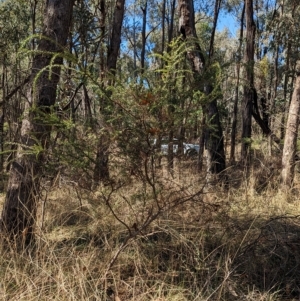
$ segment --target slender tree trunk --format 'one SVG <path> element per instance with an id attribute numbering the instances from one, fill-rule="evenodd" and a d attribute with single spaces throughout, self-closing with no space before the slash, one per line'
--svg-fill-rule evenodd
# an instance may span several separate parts
<path id="1" fill-rule="evenodd" d="M 109 90 L 107 90 L 106 97 L 102 99 L 101 108 L 102 119 L 101 124 L 102 130 L 101 128 L 100 138 L 97 146 L 96 157 L 93 179 L 96 186 L 101 182 L 108 182 L 110 177 L 109 172 L 109 155 L 110 137 L 109 133 L 106 129 L 106 120 L 108 120 L 111 113 L 109 109 L 108 110 L 111 93 Z M 110 38 L 110 43 L 108 47 L 107 62 L 107 79 L 105 83 L 104 88 L 105 89 L 114 84 L 114 77 L 116 73 L 117 61 L 119 53 L 121 41 L 121 34 L 122 26 L 124 15 L 125 4 L 125 0 L 117 0 L 115 6 L 113 19 L 112 30 Z"/>
<path id="2" fill-rule="evenodd" d="M 170 44 L 171 40 L 172 41 L 174 33 L 174 24 L 175 10 L 176 0 L 173 0 L 171 3 L 171 9 L 170 18 L 170 22 L 168 28 L 168 43 Z M 168 53 L 169 51 L 169 46 L 168 48 Z"/>
<path id="3" fill-rule="evenodd" d="M 179 0 L 178 4 L 179 24 L 179 31 L 184 41 L 188 42 L 192 41 L 194 49 L 187 54 L 187 56 L 191 64 L 194 77 L 195 81 L 199 81 L 205 65 L 205 60 L 201 50 L 200 45 L 196 42 L 197 38 L 195 27 L 194 14 L 194 5 L 192 0 Z M 199 172 L 202 170 L 205 138 L 205 123 L 206 119 L 205 117 L 206 113 L 203 107 L 203 116 L 201 124 L 199 144 L 200 146 L 200 150 L 198 156 L 197 169 Z"/>
<path id="4" fill-rule="evenodd" d="M 105 49 L 104 45 L 106 26 L 105 27 L 106 17 L 106 9 L 105 0 L 100 0 L 99 6 L 100 14 L 99 18 L 100 34 L 100 74 L 99 74 L 101 85 L 103 86 L 104 81 L 105 77 L 106 66 L 105 61 Z"/>
<path id="5" fill-rule="evenodd" d="M 213 25 L 210 42 L 209 55 L 209 59 L 210 61 L 213 57 L 214 53 L 214 42 L 215 32 L 216 30 L 219 13 L 222 0 L 215 0 L 214 16 Z"/>
<path id="6" fill-rule="evenodd" d="M 276 41 L 276 48 L 274 58 L 274 69 L 273 88 L 271 94 L 271 96 L 269 102 L 269 107 L 270 121 L 269 119 L 271 131 L 274 131 L 274 119 L 275 119 L 273 115 L 275 106 L 275 100 L 277 96 L 277 90 L 279 77 L 278 72 L 278 68 L 279 50 L 278 41 Z M 269 138 L 268 144 L 269 150 L 269 156 L 272 156 L 272 140 L 270 135 Z M 272 86 L 272 81 L 271 84 Z"/>
<path id="7" fill-rule="evenodd" d="M 36 32 L 36 12 L 37 4 L 37 0 L 34 0 L 33 3 L 29 3 L 31 4 L 31 13 L 32 17 L 31 17 L 32 19 L 31 23 L 32 27 L 32 34 L 35 34 Z M 32 39 L 31 43 L 32 45 L 32 50 L 36 49 L 35 48 L 35 39 Z"/>
<path id="8" fill-rule="evenodd" d="M 223 133 L 221 125 L 220 120 L 217 104 L 217 99 L 213 99 L 206 107 L 206 117 L 209 122 L 206 126 L 205 135 L 205 146 L 207 150 L 207 182 L 210 183 L 213 174 L 218 174 L 224 170 L 226 166 L 225 162 L 224 141 Z M 209 95 L 212 91 L 212 85 L 208 87 L 209 90 L 205 92 Z"/>
<path id="9" fill-rule="evenodd" d="M 240 30 L 239 45 L 237 53 L 236 74 L 236 79 L 235 94 L 233 110 L 232 123 L 231 137 L 230 156 L 230 162 L 232 165 L 235 161 L 235 156 L 236 136 L 237 120 L 238 106 L 239 96 L 240 74 L 240 68 L 242 53 L 241 53 L 243 41 L 243 35 L 245 8 L 245 4 L 243 7 L 240 23 Z"/>
<path id="10" fill-rule="evenodd" d="M 283 98 L 285 101 L 281 118 L 281 124 L 280 139 L 284 139 L 285 127 L 285 122 L 287 110 L 289 107 L 289 102 L 287 99 L 290 99 L 290 97 L 288 98 L 288 86 L 290 78 L 289 73 L 290 75 L 291 66 L 290 62 L 291 52 L 291 43 L 288 39 L 287 44 L 286 58 L 285 69 L 285 74 L 283 92 Z"/>
<path id="11" fill-rule="evenodd" d="M 88 123 L 90 125 L 93 127 L 94 126 L 92 110 L 91 105 L 90 97 L 89 97 L 87 88 L 85 84 L 83 84 L 83 93 L 84 109 L 84 113 L 85 119 Z"/>
<path id="12" fill-rule="evenodd" d="M 165 27 L 166 11 L 166 0 L 163 0 L 162 5 L 163 5 L 162 8 L 162 32 L 161 49 L 161 55 L 163 55 L 165 48 Z M 162 61 L 162 66 L 161 66 L 163 69 L 163 63 Z"/>
<path id="13" fill-rule="evenodd" d="M 134 9 L 133 26 L 133 58 L 133 62 L 134 78 L 136 81 L 138 73 L 137 66 L 137 46 L 136 29 L 136 7 L 134 4 Z"/>
<path id="14" fill-rule="evenodd" d="M 169 135 L 168 140 L 169 140 L 168 145 L 167 165 L 168 170 L 171 176 L 175 175 L 174 174 L 174 153 L 173 149 L 174 143 L 174 134 L 173 129 L 169 131 Z"/>
<path id="15" fill-rule="evenodd" d="M 3 60 L 2 75 L 1 79 L 2 99 L 3 99 L 2 106 L 2 110 L 0 120 L 0 153 L 1 151 L 0 158 L 0 170 L 1 174 L 3 172 L 4 164 L 4 152 L 3 154 L 4 148 L 4 125 L 6 106 L 6 84 L 5 86 L 6 78 L 6 68 L 5 64 L 6 59 L 6 55 L 5 54 Z"/>
<path id="16" fill-rule="evenodd" d="M 199 152 L 197 160 L 197 171 L 200 172 L 202 171 L 203 166 L 203 162 L 205 143 L 205 131 L 206 119 L 206 115 L 204 111 L 203 112 L 201 119 L 201 124 L 199 142 Z"/>
<path id="17" fill-rule="evenodd" d="M 111 74 L 115 75 L 117 62 L 118 57 L 120 48 L 121 40 L 121 33 L 124 16 L 125 4 L 125 0 L 117 0 L 115 6 L 114 14 L 113 19 L 112 31 L 110 40 L 110 44 L 108 49 L 107 66 L 107 71 L 113 73 Z M 113 78 L 110 82 L 110 84 L 114 82 Z"/>
<path id="18" fill-rule="evenodd" d="M 286 128 L 284 143 L 282 159 L 282 174 L 281 172 L 283 186 L 286 188 L 290 188 L 293 184 L 295 163 L 295 156 L 297 148 L 297 142 L 299 122 L 300 104 L 300 61 L 298 61 L 296 68 L 296 77 L 295 84 L 290 106 L 289 111 Z"/>
<path id="19" fill-rule="evenodd" d="M 244 96 L 242 106 L 242 138 L 241 157 L 245 165 L 249 165 L 250 163 L 251 135 L 252 136 L 251 130 L 252 124 L 252 106 L 254 98 L 254 59 L 255 33 L 256 29 L 255 24 L 253 18 L 253 0 L 245 0 L 246 27 L 246 42 L 244 59 L 245 63 L 245 75 Z"/>
<path id="20" fill-rule="evenodd" d="M 210 178 L 212 174 L 218 174 L 224 170 L 226 166 L 225 162 L 224 141 L 223 131 L 221 126 L 217 103 L 217 99 L 214 99 L 206 105 L 206 113 L 207 119 L 210 123 L 205 128 L 206 131 L 205 136 L 205 144 L 207 151 L 207 179 L 210 183 Z M 221 2 L 223 0 L 215 0 L 215 5 L 213 26 L 212 31 L 210 42 L 209 56 L 209 60 L 208 64 L 210 64 L 213 58 L 214 52 L 214 40 L 220 8 Z M 209 96 L 213 89 L 212 83 L 207 83 L 206 92 Z"/>
<path id="21" fill-rule="evenodd" d="M 203 111 L 210 123 L 210 125 L 206 126 L 205 139 L 205 144 L 207 151 L 207 178 L 209 179 L 211 174 L 220 172 L 225 169 L 225 159 L 223 135 L 218 112 L 217 102 L 215 98 L 207 105 L 205 107 Z M 200 83 L 205 63 L 203 54 L 199 44 L 195 41 L 197 38 L 195 27 L 193 0 L 180 0 L 178 4 L 179 18 L 179 29 L 182 35 L 183 39 L 190 43 L 193 43 L 193 50 L 186 53 L 191 64 L 195 80 Z M 220 1 L 216 0 L 216 8 L 213 33 L 212 36 L 212 40 L 213 38 L 218 16 Z M 211 93 L 212 89 L 211 83 L 206 83 L 204 91 L 207 94 Z M 213 55 L 213 45 L 210 51 L 210 54 Z M 198 161 L 201 162 L 201 157 Z M 213 41 L 211 43 L 212 46 Z"/>
<path id="22" fill-rule="evenodd" d="M 142 41 L 141 58 L 141 71 L 142 75 L 144 73 L 145 63 L 145 59 L 146 41 L 146 34 L 147 16 L 147 0 L 144 7 L 141 7 L 142 12 L 143 14 L 142 31 Z"/>
<path id="23" fill-rule="evenodd" d="M 162 23 L 162 28 L 161 51 L 161 55 L 163 56 L 165 49 L 166 32 L 165 28 L 166 14 L 166 0 L 163 0 L 162 5 L 162 17 L 161 15 Z M 157 139 L 156 144 L 157 149 L 160 149 L 161 147 L 161 134 L 159 134 Z M 163 70 L 165 62 L 162 58 L 160 61 L 161 70 Z M 161 156 L 158 156 L 157 160 L 157 164 L 160 168 L 161 164 Z M 160 110 L 159 116 L 163 115 L 162 114 L 162 109 L 160 106 L 159 110 Z M 159 123 L 161 128 L 162 128 L 161 119 L 160 117 L 159 119 Z M 161 78 L 162 74 L 161 72 L 159 75 L 158 73 L 158 78 Z"/>
<path id="24" fill-rule="evenodd" d="M 67 40 L 71 19 L 73 4 L 73 0 L 47 0 L 44 16 L 44 22 L 43 33 L 38 48 L 38 53 L 34 56 L 30 83 L 27 93 L 27 99 L 24 117 L 22 121 L 20 142 L 15 161 L 11 164 L 10 174 L 6 196 L 2 214 L 2 230 L 11 240 L 16 242 L 17 247 L 27 246 L 33 241 L 37 207 L 37 201 L 39 194 L 39 184 L 45 158 L 44 154 L 47 149 L 51 127 L 45 121 L 43 115 L 50 112 L 50 107 L 54 105 L 56 98 L 56 90 L 60 75 L 60 69 L 57 65 L 62 64 L 62 58 L 56 58 L 55 63 L 56 67 L 51 67 L 51 73 L 45 70 L 36 81 L 36 77 L 39 71 L 50 65 L 52 57 L 49 53 L 53 53 L 62 52 Z M 42 149 L 38 154 L 34 150 L 38 148 Z M 40 116 L 39 112 L 43 112 Z"/>

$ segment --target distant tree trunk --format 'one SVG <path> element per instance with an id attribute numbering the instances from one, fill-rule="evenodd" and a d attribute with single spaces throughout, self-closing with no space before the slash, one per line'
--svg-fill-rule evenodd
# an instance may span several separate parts
<path id="1" fill-rule="evenodd" d="M 142 13 L 143 13 L 142 30 L 142 41 L 141 58 L 141 72 L 143 75 L 145 66 L 145 61 L 146 43 L 146 34 L 147 16 L 147 2 L 146 0 L 144 7 L 141 7 Z"/>
<path id="2" fill-rule="evenodd" d="M 219 113 L 217 103 L 217 99 L 212 99 L 206 106 L 206 119 L 209 124 L 205 128 L 205 144 L 207 151 L 207 179 L 209 183 L 210 181 L 209 177 L 213 174 L 218 174 L 224 170 L 226 166 L 225 162 L 224 141 L 223 131 L 221 125 Z M 220 8 L 222 0 L 215 0 L 215 4 L 213 25 L 210 42 L 209 55 L 208 59 L 209 59 L 208 65 L 210 64 L 213 58 L 214 52 L 214 40 Z M 206 90 L 205 92 L 209 95 L 213 91 L 213 87 L 211 83 L 206 83 Z"/>
<path id="3" fill-rule="evenodd" d="M 89 97 L 87 88 L 85 84 L 83 84 L 83 96 L 84 112 L 85 119 L 88 123 L 90 125 L 93 127 L 94 127 L 94 121 L 92 116 L 92 112 L 91 103 L 90 97 Z"/>
<path id="4" fill-rule="evenodd" d="M 292 185 L 294 177 L 295 160 L 295 156 L 297 148 L 297 140 L 299 123 L 300 103 L 300 61 L 298 61 L 296 68 L 296 79 L 288 116 L 286 127 L 282 159 L 282 171 L 281 175 L 283 184 L 285 188 L 290 188 Z"/>
<path id="5" fill-rule="evenodd" d="M 270 119 L 269 121 L 271 130 L 274 131 L 274 127 L 273 124 L 275 119 L 272 114 L 274 113 L 275 104 L 275 100 L 277 96 L 278 80 L 279 82 L 278 68 L 279 50 L 278 39 L 276 42 L 276 47 L 274 57 L 274 70 L 273 87 L 270 98 L 269 103 L 269 109 Z M 269 156 L 272 156 L 272 140 L 270 136 L 268 145 L 269 149 Z M 272 86 L 272 81 L 271 84 Z"/>
<path id="6" fill-rule="evenodd" d="M 36 12 L 37 8 L 38 0 L 34 0 L 33 3 L 30 1 L 32 17 L 31 16 L 32 20 L 31 24 L 32 28 L 32 34 L 35 34 L 36 32 Z M 32 50 L 36 49 L 35 48 L 35 39 L 32 39 L 31 43 L 32 45 Z"/>
<path id="7" fill-rule="evenodd" d="M 236 136 L 237 120 L 238 104 L 239 96 L 240 74 L 241 54 L 243 39 L 243 35 L 245 8 L 245 4 L 243 7 L 240 23 L 240 30 L 239 45 L 238 47 L 236 61 L 237 59 L 236 66 L 236 81 L 233 111 L 232 122 L 231 138 L 230 157 L 230 162 L 232 165 L 235 161 L 235 154 Z"/>
<path id="8" fill-rule="evenodd" d="M 137 28 L 136 21 L 136 7 L 134 4 L 134 8 L 133 25 L 133 40 L 132 44 L 133 50 L 133 62 L 134 80 L 136 80 L 138 75 L 137 64 L 137 43 L 136 32 Z"/>
<path id="9" fill-rule="evenodd" d="M 207 122 L 205 132 L 205 146 L 207 150 L 207 182 L 210 183 L 211 181 L 211 176 L 214 174 L 218 174 L 224 170 L 226 166 L 225 162 L 224 141 L 223 133 L 220 121 L 220 118 L 217 105 L 217 99 L 213 99 L 206 107 L 206 114 Z M 210 86 L 206 89 L 210 89 L 205 93 L 210 94 L 212 91 L 212 86 Z"/>
<path id="10" fill-rule="evenodd" d="M 281 125 L 280 138 L 283 139 L 284 139 L 285 127 L 285 122 L 287 111 L 287 110 L 289 107 L 289 103 L 290 95 L 288 98 L 288 86 L 290 78 L 289 73 L 290 75 L 291 65 L 291 59 L 290 59 L 292 54 L 291 53 L 291 43 L 289 39 L 288 38 L 286 49 L 285 70 L 284 84 L 283 91 L 283 98 L 285 101 L 285 103 L 283 107 L 281 119 Z"/>
<path id="11" fill-rule="evenodd" d="M 110 43 L 108 48 L 107 61 L 107 71 L 113 73 L 111 74 L 115 75 L 117 62 L 118 57 L 120 48 L 121 40 L 121 33 L 124 16 L 125 2 L 125 0 L 117 0 L 115 6 L 113 19 L 112 30 L 110 38 Z M 110 84 L 114 82 L 114 79 L 113 79 L 109 81 Z"/>
<path id="12" fill-rule="evenodd" d="M 101 108 L 102 120 L 100 123 L 102 130 L 100 134 L 100 138 L 97 146 L 96 157 L 93 179 L 96 186 L 101 182 L 108 182 L 110 177 L 109 172 L 109 151 L 110 139 L 109 134 L 105 128 L 106 126 L 106 121 L 111 113 L 108 108 L 111 94 L 112 93 L 108 90 L 106 94 L 106 97 L 102 99 Z M 110 38 L 110 42 L 108 47 L 107 62 L 107 79 L 104 86 L 104 89 L 114 84 L 114 77 L 116 73 L 117 61 L 119 53 L 121 41 L 121 34 L 122 26 L 124 15 L 125 4 L 125 0 L 117 0 L 115 6 L 113 19 L 112 30 Z"/>
<path id="13" fill-rule="evenodd" d="M 169 136 L 168 141 L 169 139 L 168 146 L 167 164 L 167 167 L 170 174 L 171 175 L 173 176 L 174 174 L 174 147 L 173 149 L 174 143 L 174 134 L 173 130 L 170 130 L 169 132 Z"/>
<path id="14" fill-rule="evenodd" d="M 205 144 L 208 154 L 207 165 L 208 163 L 207 169 L 208 173 L 206 177 L 210 178 L 211 173 L 218 173 L 225 169 L 225 159 L 223 135 L 221 127 L 216 98 L 204 107 L 204 114 L 206 114 L 207 119 L 210 123 L 205 133 Z M 202 74 L 204 69 L 205 63 L 204 57 L 200 45 L 196 42 L 197 38 L 195 27 L 194 12 L 193 0 L 179 0 L 178 6 L 179 16 L 179 29 L 184 40 L 188 41 L 193 44 L 193 51 L 189 51 L 187 54 L 189 60 L 191 64 L 195 80 L 200 84 Z M 212 41 L 214 34 L 220 1 L 216 0 L 216 8 L 213 33 L 212 36 Z M 205 83 L 205 93 L 207 94 L 211 93 L 212 89 L 211 83 Z M 213 48 L 210 49 L 210 54 L 213 55 Z M 201 157 L 198 161 L 201 162 Z"/>
<path id="15" fill-rule="evenodd" d="M 0 153 L 1 151 L 0 158 L 0 170 L 1 174 L 3 172 L 4 162 L 4 152 L 3 154 L 4 148 L 4 123 L 5 117 L 6 103 L 5 98 L 6 100 L 6 84 L 5 86 L 6 80 L 6 69 L 5 62 L 6 58 L 4 57 L 7 55 L 4 55 L 3 62 L 4 60 L 2 71 L 1 81 L 2 97 L 3 101 L 2 102 L 2 110 L 0 120 Z"/>
<path id="16" fill-rule="evenodd" d="M 55 67 L 51 68 L 51 73 L 45 70 L 36 81 L 36 77 L 39 71 L 50 65 L 52 57 L 52 53 L 62 52 L 67 40 L 71 19 L 73 4 L 73 0 L 47 0 L 44 18 L 43 33 L 38 47 L 38 51 L 33 60 L 31 78 L 27 93 L 27 99 L 24 117 L 22 121 L 20 141 L 15 161 L 11 165 L 10 173 L 6 197 L 2 213 L 2 219 L 1 230 L 6 234 L 8 238 L 16 243 L 18 247 L 28 246 L 33 241 L 37 207 L 37 200 L 39 193 L 39 183 L 45 161 L 44 152 L 47 148 L 51 127 L 44 120 L 43 115 L 50 112 L 50 107 L 54 105 L 56 98 L 56 92 L 60 74 L 60 68 L 56 66 L 62 63 L 62 58 L 58 57 L 55 61 Z M 40 152 L 36 154 L 35 149 L 41 148 Z"/>
<path id="17" fill-rule="evenodd" d="M 281 139 L 285 138 L 284 137 L 285 129 L 285 121 L 288 116 L 287 116 L 292 97 L 292 92 L 289 92 L 289 98 L 287 95 L 288 91 L 293 91 L 293 81 L 291 81 L 291 85 L 292 86 L 288 87 L 290 82 L 291 76 L 291 70 L 293 70 L 293 66 L 295 62 L 295 54 L 294 52 L 297 47 L 294 43 L 294 39 L 293 38 L 295 34 L 292 29 L 292 31 L 287 30 L 286 34 L 284 34 L 285 38 L 285 46 L 284 44 L 286 50 L 285 67 L 284 93 L 285 107 L 283 108 L 283 112 L 281 120 Z M 281 16 L 291 18 L 291 21 L 298 18 L 294 16 L 299 7 L 299 1 L 292 1 L 290 4 L 289 1 L 282 1 L 281 5 Z"/>
<path id="18" fill-rule="evenodd" d="M 171 40 L 172 42 L 174 31 L 174 22 L 175 12 L 176 0 L 174 0 L 171 2 L 170 15 L 170 22 L 168 24 L 168 43 L 170 44 Z M 170 49 L 168 45 L 168 53 Z"/>
<path id="19" fill-rule="evenodd" d="M 210 42 L 209 55 L 209 59 L 210 61 L 213 57 L 214 53 L 214 41 L 215 33 L 217 25 L 218 18 L 220 10 L 220 8 L 222 0 L 215 0 L 214 17 L 213 21 L 213 25 Z"/>
<path id="20" fill-rule="evenodd" d="M 245 63 L 245 73 L 244 96 L 242 106 L 242 138 L 241 157 L 245 165 L 249 165 L 250 163 L 251 136 L 252 136 L 251 130 L 252 124 L 252 106 L 254 98 L 254 57 L 255 33 L 256 29 L 255 24 L 253 18 L 253 0 L 245 0 L 246 27 L 246 42 L 244 59 Z"/>
<path id="21" fill-rule="evenodd" d="M 179 24 L 179 32 L 181 33 L 182 39 L 186 41 L 195 39 L 194 44 L 194 51 L 190 51 L 187 56 L 191 64 L 194 75 L 195 81 L 199 80 L 204 68 L 205 61 L 200 45 L 196 42 L 197 36 L 195 27 L 194 12 L 194 5 L 192 0 L 179 0 L 178 4 Z M 205 117 L 206 113 L 203 108 L 203 116 L 201 124 L 199 144 L 200 146 L 200 150 L 198 156 L 197 169 L 200 173 L 201 169 L 202 171 L 205 137 L 205 130 L 204 130 L 206 118 Z"/>
<path id="22" fill-rule="evenodd" d="M 105 0 L 100 0 L 99 4 L 100 12 L 99 20 L 100 32 L 100 54 L 99 52 L 100 58 L 100 73 L 99 75 L 101 84 L 103 85 L 106 68 L 105 59 L 105 48 L 104 44 L 105 38 L 106 25 L 105 27 L 106 21 L 106 7 Z"/>
<path id="23" fill-rule="evenodd" d="M 161 46 L 161 55 L 163 55 L 165 48 L 165 27 L 166 11 L 166 0 L 163 0 L 162 5 L 162 14 L 161 18 L 162 22 L 162 31 L 161 35 L 162 33 Z M 163 68 L 163 59 L 161 63 L 161 68 Z"/>
<path id="24" fill-rule="evenodd" d="M 205 131 L 206 119 L 206 115 L 204 111 L 203 110 L 203 114 L 201 118 L 200 132 L 199 143 L 199 152 L 197 160 L 197 171 L 200 172 L 202 171 L 203 165 L 204 150 L 205 142 Z"/>

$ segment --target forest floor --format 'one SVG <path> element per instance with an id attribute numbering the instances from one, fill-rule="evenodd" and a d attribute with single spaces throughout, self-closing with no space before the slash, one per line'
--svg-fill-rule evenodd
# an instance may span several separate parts
<path id="1" fill-rule="evenodd" d="M 0 260 L 0 300 L 62 300 L 180 301 L 257 300 L 265 301 L 300 300 L 300 178 L 297 172 L 293 190 L 283 193 L 279 187 L 279 168 L 272 158 L 268 163 L 257 158 L 247 178 L 239 166 L 228 167 L 226 181 L 213 183 L 210 188 L 206 188 L 204 176 L 195 172 L 195 162 L 189 161 L 175 166 L 173 177 L 163 168 L 155 171 L 155 178 L 147 179 L 141 174 L 125 177 L 117 183 L 92 190 L 86 189 L 74 182 L 65 180 L 62 175 L 53 187 L 45 183 L 37 221 L 36 248 L 31 253 L 17 254 L 10 248 L 3 248 Z M 1 206 L 4 198 L 4 193 L 1 197 Z"/>

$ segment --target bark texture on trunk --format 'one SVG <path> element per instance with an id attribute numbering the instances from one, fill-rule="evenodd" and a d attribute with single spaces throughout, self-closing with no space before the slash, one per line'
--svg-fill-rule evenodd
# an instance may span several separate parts
<path id="1" fill-rule="evenodd" d="M 195 76 L 199 76 L 202 72 L 204 67 L 205 61 L 202 51 L 198 42 L 197 41 L 197 36 L 195 28 L 194 13 L 194 9 L 193 0 L 179 0 L 178 4 L 179 20 L 179 30 L 182 35 L 183 39 L 190 43 L 191 49 L 187 52 L 187 56 L 190 62 Z"/>
<path id="2" fill-rule="evenodd" d="M 197 37 L 195 28 L 193 0 L 179 0 L 178 6 L 179 18 L 179 29 L 184 40 L 191 46 L 191 50 L 187 51 L 187 56 L 191 64 L 194 76 L 199 90 L 203 90 L 207 95 L 211 93 L 213 89 L 212 83 L 205 82 L 201 77 L 205 66 L 205 60 L 200 46 L 197 41 Z M 205 142 L 205 146 L 207 150 L 207 179 L 209 180 L 211 174 L 217 174 L 225 169 L 225 159 L 223 135 L 217 105 L 217 100 L 213 99 L 203 107 L 203 110 L 206 115 L 206 120 L 209 121 L 209 125 L 206 124 L 205 135 L 204 133 Z M 219 7 L 219 0 L 216 0 L 215 13 L 214 28 L 211 40 L 211 44 L 210 55 L 213 56 L 213 48 L 214 32 L 217 22 Z M 199 158 L 199 164 L 203 159 Z"/>
<path id="3" fill-rule="evenodd" d="M 44 152 L 47 148 L 48 140 L 51 128 L 45 121 L 43 115 L 49 113 L 56 100 L 56 91 L 61 69 L 57 66 L 48 71 L 44 71 L 36 78 L 39 71 L 50 65 L 51 60 L 54 53 L 63 52 L 63 48 L 66 44 L 70 25 L 73 6 L 73 0 L 47 0 L 44 16 L 43 32 L 39 44 L 37 53 L 34 57 L 33 61 L 31 78 L 27 93 L 27 99 L 23 120 L 22 120 L 20 141 L 15 161 L 11 164 L 10 174 L 5 202 L 2 213 L 1 230 L 6 234 L 8 238 L 16 242 L 18 247 L 26 246 L 33 241 L 37 207 L 37 202 L 39 195 L 39 184 L 42 173 L 44 161 Z M 55 58 L 55 64 L 62 64 L 62 58 Z"/>
<path id="4" fill-rule="evenodd" d="M 107 59 L 107 72 L 110 73 L 105 84 L 104 89 L 114 84 L 114 77 L 116 72 L 117 62 L 118 57 L 120 48 L 121 40 L 121 35 L 122 27 L 124 16 L 125 4 L 125 0 L 117 0 L 115 5 L 112 28 L 108 50 Z M 98 143 L 94 171 L 93 179 L 95 188 L 100 182 L 108 183 L 110 179 L 109 170 L 109 152 L 110 140 L 109 133 L 104 129 L 100 134 L 100 138 Z M 102 129 L 106 127 L 106 120 L 108 120 L 111 113 L 109 107 L 111 91 L 107 90 L 106 96 L 102 100 L 101 109 L 102 119 L 100 123 L 100 126 Z"/>
<path id="5" fill-rule="evenodd" d="M 209 122 L 208 126 L 206 127 L 205 140 L 205 146 L 207 150 L 207 182 L 210 183 L 212 175 L 221 173 L 226 167 L 224 145 L 224 140 L 223 131 L 221 125 L 219 113 L 217 103 L 217 99 L 213 98 L 206 106 L 206 115 Z M 221 0 L 215 0 L 215 5 L 213 26 L 212 31 L 210 42 L 209 57 L 209 63 L 210 65 L 213 58 L 214 52 L 214 40 L 217 23 L 220 10 Z M 211 94 L 213 90 L 213 84 L 209 82 L 206 85 L 206 91 L 205 91 L 207 95 Z"/>
<path id="6" fill-rule="evenodd" d="M 244 96 L 242 104 L 242 137 L 241 158 L 247 166 L 250 162 L 250 158 L 251 138 L 252 134 L 251 130 L 252 124 L 252 107 L 254 100 L 255 95 L 254 84 L 254 67 L 255 37 L 256 27 L 253 18 L 253 0 L 245 0 L 246 27 L 246 44 L 244 57 L 245 65 L 245 75 Z"/>
<path id="7" fill-rule="evenodd" d="M 238 114 L 239 90 L 240 80 L 240 70 L 242 55 L 242 46 L 243 42 L 244 24 L 245 6 L 244 4 L 243 8 L 240 21 L 240 28 L 239 45 L 237 50 L 236 65 L 236 81 L 235 90 L 234 103 L 232 115 L 232 124 L 230 145 L 230 164 L 234 164 L 235 160 L 236 137 L 237 122 L 238 120 L 237 116 Z"/>
<path id="8" fill-rule="evenodd" d="M 115 74 L 116 67 L 121 41 L 121 33 L 124 16 L 125 4 L 125 0 L 117 0 L 115 6 L 113 21 L 112 27 L 112 31 L 110 40 L 110 44 L 108 49 L 107 68 L 108 72 L 113 72 L 111 73 Z"/>
<path id="9" fill-rule="evenodd" d="M 142 75 L 144 73 L 145 63 L 146 44 L 147 37 L 146 34 L 147 16 L 147 9 L 148 3 L 146 0 L 144 7 L 141 7 L 142 12 L 143 16 L 142 27 L 142 34 L 141 32 L 142 37 L 142 41 L 141 58 L 141 71 Z"/>
<path id="10" fill-rule="evenodd" d="M 226 167 L 224 147 L 224 139 L 221 126 L 217 104 L 217 100 L 212 100 L 209 105 L 206 106 L 206 112 L 207 120 L 209 120 L 209 123 L 205 132 L 205 146 L 207 150 L 207 179 L 210 183 L 210 175 L 214 174 L 218 174 L 223 171 Z"/>
<path id="11" fill-rule="evenodd" d="M 290 188 L 293 184 L 295 163 L 295 158 L 297 147 L 297 140 L 299 123 L 300 103 L 300 62 L 298 60 L 296 70 L 296 79 L 293 93 L 288 116 L 286 127 L 282 159 L 282 171 L 281 175 L 283 184 L 286 188 Z"/>
<path id="12" fill-rule="evenodd" d="M 110 140 L 109 135 L 110 134 L 105 131 L 104 131 L 100 134 L 100 138 L 98 142 L 96 156 L 95 165 L 93 173 L 93 179 L 95 187 L 101 182 L 106 183 L 108 183 L 110 177 L 109 170 L 109 150 Z"/>

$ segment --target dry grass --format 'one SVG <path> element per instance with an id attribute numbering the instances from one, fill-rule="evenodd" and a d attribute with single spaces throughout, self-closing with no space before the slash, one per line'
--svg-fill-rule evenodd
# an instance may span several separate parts
<path id="1" fill-rule="evenodd" d="M 298 178 L 295 184 L 295 189 L 288 194 L 280 192 L 277 184 L 278 170 L 258 161 L 247 182 L 243 173 L 237 166 L 229 169 L 229 188 L 218 184 L 210 191 L 203 191 L 203 176 L 190 171 L 192 164 L 177 166 L 174 178 L 169 177 L 166 170 L 155 170 L 155 180 L 149 183 L 140 174 L 94 191 L 87 191 L 71 183 L 52 188 L 45 186 L 44 214 L 39 214 L 36 249 L 29 254 L 17 254 L 8 246 L 4 246 L 0 259 L 0 300 L 89 300 L 154 301 L 198 301 L 241 300 L 250 301 L 300 300 L 300 254 L 300 206 L 298 200 Z"/>

